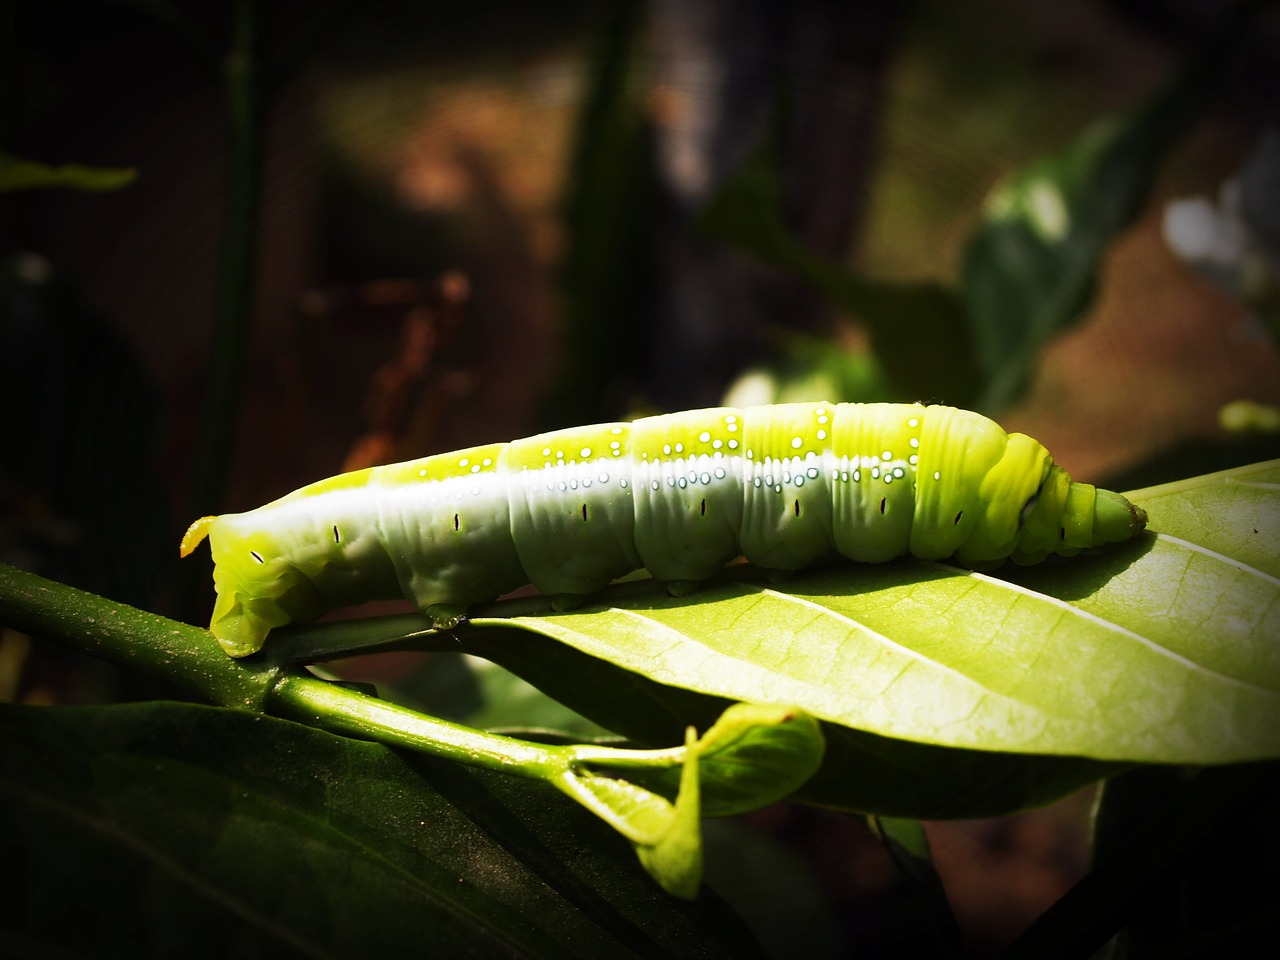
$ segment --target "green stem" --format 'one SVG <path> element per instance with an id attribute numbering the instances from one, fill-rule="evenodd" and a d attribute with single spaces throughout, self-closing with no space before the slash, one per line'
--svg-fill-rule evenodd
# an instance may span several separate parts
<path id="1" fill-rule="evenodd" d="M 507 773 L 548 782 L 577 797 L 569 783 L 586 763 L 633 768 L 672 766 L 683 761 L 683 748 L 635 751 L 594 745 L 541 745 L 469 728 L 420 713 L 311 676 L 299 667 L 288 668 L 262 658 L 235 660 L 226 656 L 208 631 L 152 614 L 0 563 L 0 623 L 149 676 L 177 684 L 196 698 L 216 705 L 238 707 L 290 718 L 346 735 L 373 740 Z"/>
<path id="2" fill-rule="evenodd" d="M 309 676 L 290 675 L 282 678 L 271 696 L 271 712 L 349 736 L 373 740 L 428 753 L 443 758 L 536 779 L 547 780 L 569 765 L 573 748 L 536 744 L 478 730 L 436 718 Z"/>
<path id="3" fill-rule="evenodd" d="M 263 711 L 282 670 L 264 662 L 233 661 L 224 654 L 207 630 L 184 624 L 79 590 L 0 563 L 0 624 L 49 640 L 147 676 L 174 683 L 204 702 Z"/>

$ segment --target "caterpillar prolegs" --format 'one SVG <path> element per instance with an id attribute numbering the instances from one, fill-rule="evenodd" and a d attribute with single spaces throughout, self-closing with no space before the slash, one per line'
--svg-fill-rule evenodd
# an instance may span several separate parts
<path id="1" fill-rule="evenodd" d="M 253 511 L 197 519 L 181 541 L 182 557 L 209 536 L 217 595 L 210 628 L 230 656 L 259 651 L 270 629 L 373 599 L 407 597 L 438 624 L 454 622 L 467 606 L 530 583 L 546 594 L 582 596 L 641 566 L 664 582 L 703 581 L 739 555 L 764 568 L 795 570 L 835 555 L 873 563 L 907 554 L 987 568 L 1010 558 L 1022 564 L 1132 537 L 1145 526 L 1146 514 L 1117 494 L 1072 481 L 1039 443 L 974 413 L 944 406 L 808 403 L 691 411 L 571 429 L 353 472 L 313 483 Z"/>

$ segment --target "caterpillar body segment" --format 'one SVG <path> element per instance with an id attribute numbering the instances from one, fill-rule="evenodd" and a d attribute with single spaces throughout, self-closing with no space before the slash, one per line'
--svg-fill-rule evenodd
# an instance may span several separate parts
<path id="1" fill-rule="evenodd" d="M 198 519 L 181 541 L 185 557 L 207 536 L 213 553 L 216 601 L 210 628 L 230 656 L 243 656 L 259 650 L 271 628 L 312 619 L 332 609 L 378 599 L 407 597 L 439 624 L 451 623 L 470 605 L 530 583 L 546 594 L 579 598 L 640 567 L 674 586 L 705 580 L 738 555 L 765 568 L 794 571 L 835 555 L 873 563 L 908 554 L 987 568 L 1010 558 L 1022 564 L 1130 538 L 1145 526 L 1145 514 L 1119 495 L 1072 481 L 1040 444 L 1021 434 L 1008 434 L 985 416 L 948 407 L 894 404 L 797 403 L 745 408 L 714 408 L 565 430 L 350 473 L 314 483 L 253 511 Z"/>

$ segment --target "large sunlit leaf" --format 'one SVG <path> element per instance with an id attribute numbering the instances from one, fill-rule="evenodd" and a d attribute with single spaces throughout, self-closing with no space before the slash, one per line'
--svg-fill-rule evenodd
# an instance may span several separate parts
<path id="1" fill-rule="evenodd" d="M 756 956 L 740 922 L 712 896 L 688 905 L 665 895 L 640 868 L 627 844 L 588 814 L 540 784 L 390 750 L 246 712 L 169 702 L 95 708 L 0 708 L 0 859 L 9 882 L 0 909 L 6 944 L 25 955 L 237 957 L 474 956 L 495 957 Z"/>
<path id="2" fill-rule="evenodd" d="M 854 732 L 942 747 L 1123 762 L 1201 764 L 1280 757 L 1280 582 L 1264 568 L 1276 555 L 1277 467 L 1266 465 L 1236 474 L 1250 479 L 1222 485 L 1200 533 L 1217 539 L 1198 544 L 1194 530 L 1165 518 L 1181 516 L 1180 502 L 1202 503 L 1203 483 L 1151 495 L 1152 528 L 1136 541 L 1088 556 L 985 575 L 939 563 L 910 560 L 879 566 L 841 565 L 814 569 L 776 584 L 751 572 L 726 579 L 689 599 L 648 592 L 573 612 L 477 621 L 535 632 L 665 685 L 728 699 L 791 704 Z M 1239 558 L 1249 546 L 1260 565 Z"/>

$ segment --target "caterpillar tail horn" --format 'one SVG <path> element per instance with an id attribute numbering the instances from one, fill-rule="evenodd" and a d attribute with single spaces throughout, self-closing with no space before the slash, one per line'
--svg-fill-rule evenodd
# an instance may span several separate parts
<path id="1" fill-rule="evenodd" d="M 180 557 L 184 558 L 190 555 L 195 549 L 208 535 L 209 527 L 216 518 L 215 516 L 206 516 L 198 519 L 191 524 L 182 538 L 180 545 Z"/>

